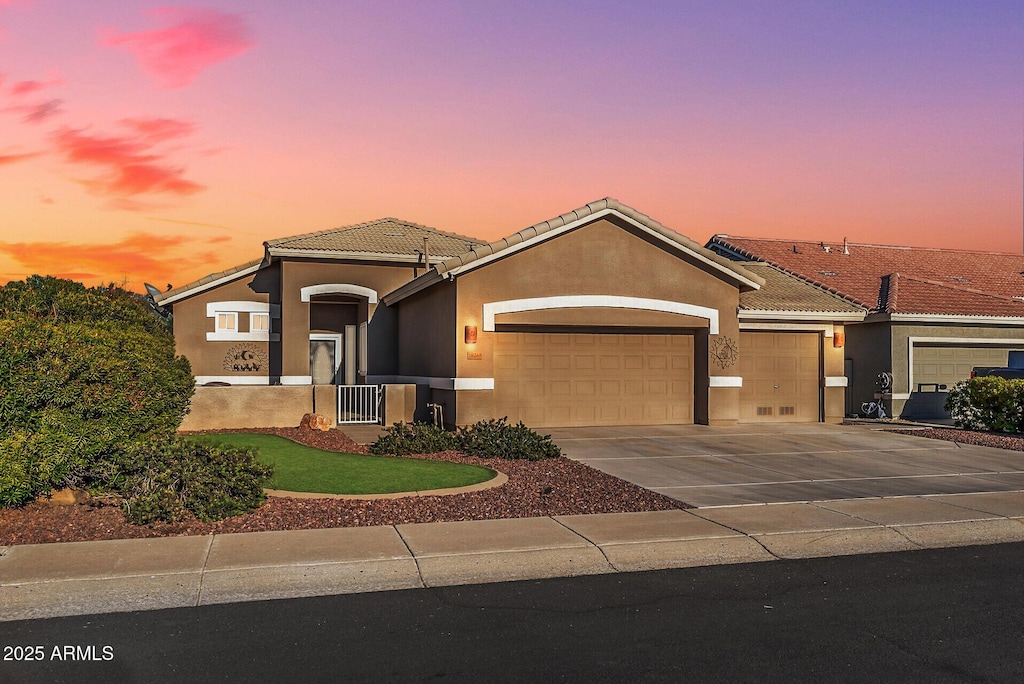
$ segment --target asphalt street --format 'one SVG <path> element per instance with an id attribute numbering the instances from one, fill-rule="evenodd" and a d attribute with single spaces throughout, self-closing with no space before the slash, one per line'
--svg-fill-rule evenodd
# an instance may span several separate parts
<path id="1" fill-rule="evenodd" d="M 317 681 L 587 681 L 1023 681 L 1024 666 L 1024 544 L 998 545 L 466 586 L 0 623 L 0 682 Z M 29 652 L 42 658 L 26 662 Z"/>

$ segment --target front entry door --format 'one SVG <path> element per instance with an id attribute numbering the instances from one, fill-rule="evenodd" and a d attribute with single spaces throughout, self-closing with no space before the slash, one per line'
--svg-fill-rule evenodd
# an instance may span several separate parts
<path id="1" fill-rule="evenodd" d="M 310 338 L 310 373 L 313 385 L 336 384 L 338 372 L 341 365 L 340 353 L 341 351 L 340 336 L 334 337 L 323 336 L 322 338 Z"/>

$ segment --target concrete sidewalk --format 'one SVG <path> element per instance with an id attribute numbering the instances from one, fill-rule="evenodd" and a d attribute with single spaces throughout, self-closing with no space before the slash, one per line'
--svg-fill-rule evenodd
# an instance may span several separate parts
<path id="1" fill-rule="evenodd" d="M 192 606 L 232 602 L 746 562 L 1024 541 L 1024 491 L 749 505 L 672 511 L 401 525 L 0 547 L 0 619 L 8 620 Z"/>

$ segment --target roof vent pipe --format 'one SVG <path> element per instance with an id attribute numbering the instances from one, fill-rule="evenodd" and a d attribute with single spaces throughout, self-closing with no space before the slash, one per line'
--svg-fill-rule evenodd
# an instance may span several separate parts
<path id="1" fill-rule="evenodd" d="M 843 246 L 843 250 L 842 254 L 849 255 L 848 242 L 846 237 L 844 237 Z"/>
<path id="2" fill-rule="evenodd" d="M 429 270 L 430 266 L 429 254 L 428 247 L 428 243 L 429 237 L 424 235 L 423 240 L 423 248 L 424 264 L 426 269 Z"/>

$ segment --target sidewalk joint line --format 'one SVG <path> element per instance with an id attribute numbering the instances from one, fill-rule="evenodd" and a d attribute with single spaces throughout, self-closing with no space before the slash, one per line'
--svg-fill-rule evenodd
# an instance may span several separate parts
<path id="1" fill-rule="evenodd" d="M 698 517 L 735 532 L 750 539 L 760 546 L 762 549 L 774 559 L 779 560 L 784 560 L 784 557 L 778 555 L 772 551 L 764 544 L 752 533 L 748 533 L 719 521 L 709 519 L 695 514 Z"/>
<path id="2" fill-rule="evenodd" d="M 207 568 L 209 559 L 216 534 L 209 535 L 209 542 L 203 560 L 202 566 L 199 573 L 199 584 L 196 596 L 196 606 L 201 605 L 201 600 L 205 575 Z"/>
<path id="3" fill-rule="evenodd" d="M 419 581 L 422 588 L 427 588 L 428 586 L 423 576 L 421 568 L 420 569 L 419 559 L 413 551 L 399 529 L 397 525 L 391 525 L 407 550 L 414 563 Z"/>
<path id="4" fill-rule="evenodd" d="M 552 516 L 549 516 L 549 518 L 573 534 L 579 537 L 597 549 L 608 564 L 615 572 L 623 572 L 613 564 L 600 545 L 596 543 L 581 533 L 571 528 Z"/>

